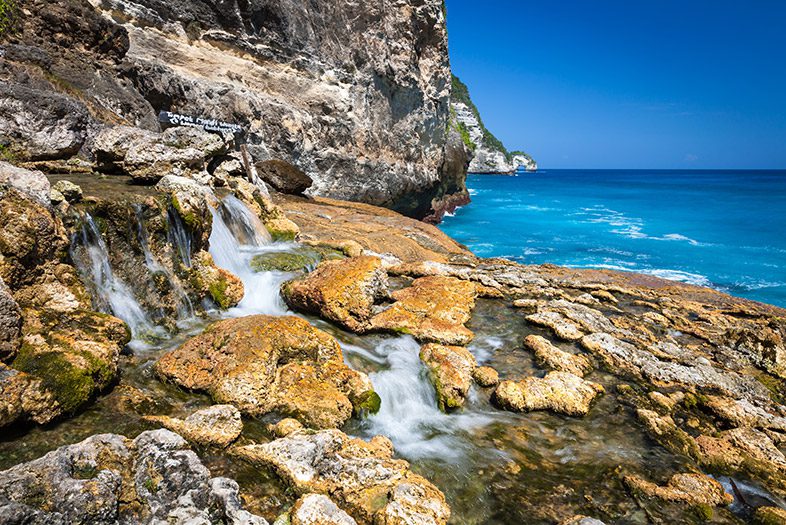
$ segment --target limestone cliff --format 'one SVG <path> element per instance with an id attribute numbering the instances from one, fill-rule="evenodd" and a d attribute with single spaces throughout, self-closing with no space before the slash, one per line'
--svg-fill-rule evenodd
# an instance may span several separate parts
<path id="1" fill-rule="evenodd" d="M 256 161 L 279 159 L 295 165 L 314 180 L 309 193 L 382 205 L 419 218 L 439 218 L 444 208 L 465 200 L 466 151 L 460 141 L 452 137 L 449 122 L 451 81 L 443 0 L 401 0 L 371 3 L 352 0 L 317 0 L 305 3 L 288 0 L 54 0 L 20 0 L 13 26 L 0 36 L 0 141 L 4 155 L 23 160 L 66 158 L 87 151 L 94 136 L 105 124 L 127 124 L 157 131 L 157 112 L 167 110 L 225 120 L 247 127 L 249 149 Z"/>
<path id="2" fill-rule="evenodd" d="M 457 77 L 453 75 L 452 83 L 451 112 L 458 126 L 460 132 L 467 146 L 472 152 L 473 156 L 468 169 L 469 173 L 492 173 L 511 174 L 520 169 L 531 171 L 537 170 L 537 164 L 533 158 L 526 153 L 519 151 L 509 152 L 501 141 L 494 136 L 484 125 L 478 110 L 471 100 L 467 86 Z"/>

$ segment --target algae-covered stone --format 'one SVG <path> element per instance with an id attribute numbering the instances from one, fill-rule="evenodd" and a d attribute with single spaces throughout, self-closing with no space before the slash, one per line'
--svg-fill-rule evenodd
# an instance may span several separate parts
<path id="1" fill-rule="evenodd" d="M 369 442 L 348 436 L 339 430 L 298 431 L 266 444 L 238 447 L 235 451 L 237 455 L 255 465 L 275 470 L 299 494 L 320 493 L 330 497 L 360 525 L 380 524 L 402 525 L 415 523 L 445 525 L 451 513 L 443 494 L 427 480 L 411 471 L 408 462 L 393 458 L 393 448 L 389 440 L 377 436 Z"/>
<path id="2" fill-rule="evenodd" d="M 222 309 L 227 309 L 237 305 L 243 298 L 245 292 L 243 283 L 239 278 L 226 270 L 217 267 L 213 261 L 212 256 L 207 252 L 201 251 L 193 256 L 190 272 L 190 279 L 192 287 L 201 294 L 202 298 L 209 298 Z"/>
<path id="3" fill-rule="evenodd" d="M 543 378 L 530 377 L 518 382 L 510 381 L 501 381 L 494 394 L 494 399 L 501 407 L 512 411 L 525 412 L 536 410 L 547 410 L 558 413 L 573 416 L 583 416 L 587 414 L 595 397 L 605 391 L 601 385 L 587 381 L 575 375 L 565 372 L 551 372 Z"/>
<path id="4" fill-rule="evenodd" d="M 568 372 L 578 376 L 583 377 L 592 370 L 592 366 L 587 356 L 570 354 L 556 347 L 543 337 L 535 335 L 530 335 L 525 338 L 524 343 L 526 347 L 534 352 L 536 361 L 540 365 L 553 370 Z"/>
<path id="5" fill-rule="evenodd" d="M 313 428 L 339 427 L 352 416 L 353 410 L 367 402 L 373 390 L 368 377 L 347 367 L 344 363 L 340 346 L 330 335 L 313 327 L 305 320 L 293 316 L 277 317 L 258 315 L 220 321 L 209 326 L 202 334 L 191 339 L 159 360 L 154 368 L 161 377 L 191 390 L 207 392 L 216 402 L 232 404 L 245 413 L 256 416 L 275 411 L 295 418 Z"/>
<path id="6" fill-rule="evenodd" d="M 296 251 L 278 252 L 268 252 L 257 255 L 253 257 L 250 263 L 251 268 L 256 272 L 275 271 L 293 272 L 305 270 L 317 264 L 321 258 L 317 252 L 311 250 L 301 249 Z"/>
<path id="7" fill-rule="evenodd" d="M 661 415 L 652 410 L 642 409 L 638 409 L 636 412 L 637 417 L 644 425 L 650 436 L 656 441 L 672 452 L 685 455 L 693 458 L 697 458 L 699 453 L 695 440 L 686 432 L 678 427 L 671 416 L 667 415 Z"/>
<path id="8" fill-rule="evenodd" d="M 362 256 L 339 260 L 322 262 L 315 270 L 303 278 L 284 283 L 281 288 L 281 294 L 289 306 L 294 309 L 317 314 L 328 320 L 335 322 L 352 331 L 361 332 L 368 329 L 373 307 L 375 302 L 386 297 L 388 293 L 387 275 L 382 267 L 382 262 L 378 257 Z"/>
<path id="9" fill-rule="evenodd" d="M 472 341 L 473 333 L 463 325 L 470 319 L 477 294 L 477 290 L 473 283 L 451 277 L 429 276 L 416 279 L 410 287 L 393 292 L 392 296 L 396 302 L 391 306 L 375 316 L 371 321 L 371 327 L 376 330 L 411 334 L 421 342 L 431 342 L 449 345 L 463 346 Z"/>
<path id="10" fill-rule="evenodd" d="M 425 344 L 420 351 L 420 358 L 429 368 L 431 380 L 436 390 L 438 402 L 440 409 L 445 411 L 463 406 L 471 385 L 473 371 L 477 365 L 475 358 L 465 347 L 445 346 L 437 344 Z"/>

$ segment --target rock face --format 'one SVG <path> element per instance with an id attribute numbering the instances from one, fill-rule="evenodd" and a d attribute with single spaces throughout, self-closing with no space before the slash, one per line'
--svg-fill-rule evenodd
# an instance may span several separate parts
<path id="1" fill-rule="evenodd" d="M 447 345 L 467 345 L 473 338 L 472 332 L 463 325 L 469 321 L 477 293 L 476 287 L 471 283 L 450 277 L 430 276 L 415 280 L 410 287 L 393 292 L 392 297 L 396 302 L 371 320 L 371 329 L 411 334 L 420 342 L 434 342 Z"/>
<path id="2" fill-rule="evenodd" d="M 522 412 L 537 410 L 547 410 L 571 416 L 583 416 L 587 414 L 594 398 L 605 390 L 599 384 L 586 381 L 579 377 L 566 372 L 551 372 L 543 378 L 530 377 L 518 382 L 510 381 L 501 382 L 494 393 L 494 397 L 497 403 L 505 409 Z"/>
<path id="3" fill-rule="evenodd" d="M 18 465 L 0 473 L 0 521 L 4 523 L 87 523 L 96 524 L 133 523 L 214 523 L 268 525 L 265 519 L 243 510 L 237 483 L 227 478 L 213 478 L 183 438 L 167 430 L 144 432 L 133 440 L 114 434 L 95 435 L 77 444 L 62 447 L 36 460 Z"/>
<path id="4" fill-rule="evenodd" d="M 3 59 L 3 88 L 0 94 L 0 127 L 3 137 L 22 158 L 63 158 L 88 149 L 97 132 L 106 124 L 124 123 L 157 132 L 157 113 L 164 109 L 243 125 L 249 149 L 256 162 L 279 161 L 289 163 L 314 181 L 308 193 L 380 204 L 420 218 L 438 213 L 456 194 L 465 199 L 466 154 L 463 145 L 450 140 L 449 130 L 451 84 L 444 10 L 442 0 L 406 0 L 392 7 L 351 1 L 304 3 L 285 0 L 250 4 L 233 0 L 219 8 L 212 0 L 179 0 L 165 5 L 157 0 L 121 1 L 91 4 L 84 0 L 62 0 L 53 6 L 41 0 L 25 5 L 31 15 L 21 18 L 19 31 L 7 36 L 8 46 Z M 134 160 L 143 161 L 149 151 L 135 150 L 124 161 L 142 181 L 160 177 Z"/>
<path id="5" fill-rule="evenodd" d="M 302 279 L 286 282 L 281 288 L 281 294 L 290 307 L 302 311 L 319 314 L 326 319 L 337 323 L 355 332 L 362 332 L 368 330 L 374 303 L 388 296 L 388 286 L 387 275 L 383 268 L 381 258 L 369 256 L 363 256 L 339 260 L 322 262 L 315 270 Z"/>
<path id="6" fill-rule="evenodd" d="M 401 525 L 416 523 L 427 525 L 445 525 L 450 515 L 450 511 L 441 492 L 427 480 L 409 470 L 409 464 L 405 461 L 392 458 L 394 448 L 387 438 L 377 436 L 369 442 L 350 437 L 337 430 L 325 430 L 318 432 L 296 431 L 285 437 L 263 445 L 250 445 L 235 449 L 238 455 L 254 464 L 274 469 L 299 493 L 321 493 L 329 496 L 360 525 L 380 524 Z"/>
<path id="7" fill-rule="evenodd" d="M 477 365 L 475 358 L 468 350 L 462 347 L 454 347 L 435 344 L 427 344 L 422 347 L 420 357 L 429 369 L 431 378 L 436 390 L 439 406 L 444 411 L 462 406 L 465 400 L 472 382 L 473 372 Z"/>
<path id="8" fill-rule="evenodd" d="M 364 374 L 351 370 L 344 364 L 341 350 L 335 339 L 299 318 L 258 315 L 221 321 L 209 326 L 202 334 L 191 339 L 179 348 L 161 358 L 156 365 L 156 370 L 161 377 L 188 389 L 207 392 L 216 402 L 232 404 L 249 415 L 260 415 L 275 411 L 298 419 L 306 425 L 316 428 L 339 427 L 351 417 L 353 412 L 365 409 L 377 399 L 369 380 Z"/>
<path id="9" fill-rule="evenodd" d="M 456 77 L 452 76 L 452 84 L 451 111 L 454 116 L 458 130 L 473 155 L 468 168 L 469 173 L 500 174 L 513 174 L 520 169 L 531 171 L 537 171 L 537 163 L 528 154 L 521 152 L 508 152 L 504 146 L 484 125 L 477 108 L 471 100 L 467 86 Z"/>

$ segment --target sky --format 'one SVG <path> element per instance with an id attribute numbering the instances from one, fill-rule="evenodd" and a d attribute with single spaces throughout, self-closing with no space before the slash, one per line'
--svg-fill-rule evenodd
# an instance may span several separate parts
<path id="1" fill-rule="evenodd" d="M 510 150 L 527 150 L 543 168 L 786 169 L 786 0 L 485 0 L 446 0 L 452 71 L 466 83 L 486 125 Z"/>

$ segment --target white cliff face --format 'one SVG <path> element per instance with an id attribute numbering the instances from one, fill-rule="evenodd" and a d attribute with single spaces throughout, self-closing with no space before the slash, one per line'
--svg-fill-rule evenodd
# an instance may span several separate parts
<path id="1" fill-rule="evenodd" d="M 474 147 L 473 156 L 468 168 L 468 173 L 512 174 L 520 170 L 533 171 L 537 170 L 537 164 L 532 158 L 525 154 L 515 154 L 508 157 L 504 152 L 486 144 L 484 140 L 484 131 L 482 126 L 472 109 L 462 102 L 452 101 L 451 105 L 457 121 L 463 125 L 467 132 L 469 140 Z"/>

